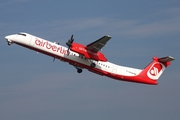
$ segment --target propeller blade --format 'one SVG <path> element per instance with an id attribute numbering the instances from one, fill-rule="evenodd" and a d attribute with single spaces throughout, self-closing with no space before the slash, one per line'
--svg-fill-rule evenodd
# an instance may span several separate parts
<path id="1" fill-rule="evenodd" d="M 55 57 L 54 56 L 53 63 L 55 61 Z"/>
<path id="2" fill-rule="evenodd" d="M 74 40 L 73 37 L 74 35 L 72 33 L 71 38 L 71 44 Z"/>
<path id="3" fill-rule="evenodd" d="M 69 56 L 69 51 L 71 47 L 73 42 L 74 42 L 74 37 L 73 39 L 74 35 L 72 33 L 70 40 L 69 38 L 68 42 L 66 42 L 67 47 L 68 45 L 68 50 L 67 51 Z"/>

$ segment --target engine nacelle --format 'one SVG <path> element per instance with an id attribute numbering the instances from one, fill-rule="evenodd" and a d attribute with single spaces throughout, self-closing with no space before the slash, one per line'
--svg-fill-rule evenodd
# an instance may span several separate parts
<path id="1" fill-rule="evenodd" d="M 92 59 L 98 61 L 102 61 L 106 62 L 107 60 L 104 55 L 104 54 L 100 52 L 94 53 L 96 52 L 92 52 L 86 49 L 86 47 L 84 45 L 73 42 L 71 48 L 69 48 L 73 51 L 78 53 L 82 55 L 86 58 L 88 59 Z"/>

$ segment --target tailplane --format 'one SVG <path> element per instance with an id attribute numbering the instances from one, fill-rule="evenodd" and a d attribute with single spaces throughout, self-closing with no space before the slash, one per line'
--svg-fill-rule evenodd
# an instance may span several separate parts
<path id="1" fill-rule="evenodd" d="M 146 67 L 142 71 L 140 74 L 140 75 L 144 80 L 150 84 L 157 84 L 157 81 L 160 76 L 161 76 L 164 71 L 170 64 L 172 60 L 175 60 L 173 57 L 169 56 L 161 58 L 153 57 L 153 61 Z"/>

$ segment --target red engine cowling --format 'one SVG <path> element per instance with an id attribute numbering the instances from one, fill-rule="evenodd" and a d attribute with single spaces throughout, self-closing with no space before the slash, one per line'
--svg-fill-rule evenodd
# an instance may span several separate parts
<path id="1" fill-rule="evenodd" d="M 73 42 L 71 48 L 69 48 L 73 51 L 78 53 L 82 55 L 86 58 L 88 59 L 92 59 L 98 61 L 102 61 L 106 62 L 107 60 L 104 55 L 103 53 L 99 52 L 95 53 L 88 50 L 86 48 L 84 45 Z"/>

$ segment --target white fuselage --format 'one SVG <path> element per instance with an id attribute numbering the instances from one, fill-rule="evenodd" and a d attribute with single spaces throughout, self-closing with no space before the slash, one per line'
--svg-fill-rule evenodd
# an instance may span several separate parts
<path id="1" fill-rule="evenodd" d="M 131 77 L 139 75 L 142 70 L 128 67 L 121 66 L 114 64 L 110 62 L 106 62 L 91 60 L 96 64 L 95 68 L 92 68 L 91 69 L 89 60 L 83 57 L 78 53 L 72 51 L 71 50 L 69 54 L 67 51 L 68 48 L 49 41 L 32 35 L 25 33 L 19 33 L 21 34 L 16 34 L 8 36 L 6 36 L 7 41 L 10 43 L 15 43 L 17 44 L 31 49 L 42 53 L 61 60 L 65 62 L 67 62 L 74 66 L 81 68 L 85 68 L 92 72 L 94 72 L 101 75 L 105 75 L 109 77 L 111 77 L 115 79 L 122 79 L 127 76 Z M 117 75 L 122 77 L 121 78 L 117 77 Z"/>

